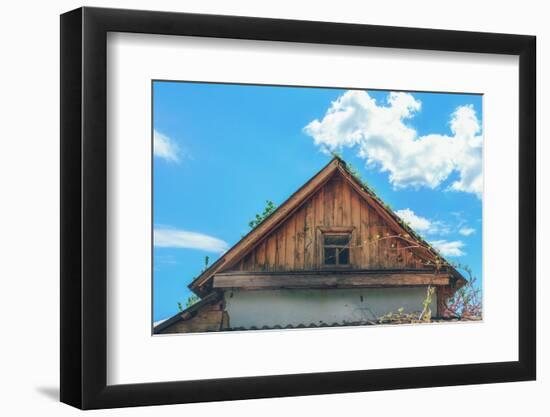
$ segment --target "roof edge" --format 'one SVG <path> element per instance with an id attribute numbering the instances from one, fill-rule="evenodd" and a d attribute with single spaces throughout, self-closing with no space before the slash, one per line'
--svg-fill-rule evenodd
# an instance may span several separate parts
<path id="1" fill-rule="evenodd" d="M 184 310 L 177 313 L 171 317 L 167 319 L 153 328 L 153 334 L 158 334 L 170 326 L 180 321 L 185 320 L 184 315 L 193 313 L 203 306 L 212 303 L 217 302 L 221 296 L 221 293 L 215 291 L 210 293 L 205 297 Z"/>

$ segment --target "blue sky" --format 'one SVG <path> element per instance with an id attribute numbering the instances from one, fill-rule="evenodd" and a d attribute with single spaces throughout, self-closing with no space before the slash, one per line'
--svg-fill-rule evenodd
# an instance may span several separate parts
<path id="1" fill-rule="evenodd" d="M 468 265 L 481 281 L 482 239 L 482 166 L 482 96 L 478 95 L 258 86 L 155 81 L 153 86 L 154 162 L 154 237 L 153 320 L 158 322 L 178 312 L 178 301 L 184 305 L 190 294 L 187 286 L 203 269 L 205 256 L 209 256 L 211 263 L 249 231 L 248 222 L 264 208 L 267 199 L 280 204 L 331 159 L 330 151 L 338 151 L 358 169 L 363 179 L 395 210 L 450 260 Z"/>

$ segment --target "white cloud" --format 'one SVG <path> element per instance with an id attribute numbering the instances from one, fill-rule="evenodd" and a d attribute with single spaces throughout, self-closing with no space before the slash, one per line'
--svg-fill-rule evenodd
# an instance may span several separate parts
<path id="1" fill-rule="evenodd" d="M 474 193 L 480 198 L 482 190 L 482 137 L 479 133 L 481 129 L 473 106 L 459 106 L 451 116 L 450 125 L 452 136 L 433 133 L 420 137 L 415 130 L 406 123 L 421 109 L 421 102 L 408 93 L 392 92 L 388 95 L 387 105 L 380 105 L 365 91 L 348 91 L 332 103 L 322 120 L 314 120 L 303 129 L 325 153 L 347 147 L 356 149 L 359 156 L 365 159 L 367 165 L 378 167 L 381 172 L 387 172 L 391 183 L 396 188 L 411 187 L 416 188 L 421 187 L 436 188 L 454 172 L 458 173 L 458 179 L 449 186 L 450 190 Z"/>
<path id="2" fill-rule="evenodd" d="M 396 210 L 395 213 L 403 220 L 414 230 L 421 233 L 432 234 L 441 234 L 441 235 L 449 233 L 449 227 L 443 222 L 430 220 L 414 213 L 414 211 L 408 208 L 400 210 Z"/>
<path id="3" fill-rule="evenodd" d="M 429 243 L 434 247 L 444 256 L 457 257 L 465 255 L 465 252 L 461 249 L 464 247 L 464 243 L 461 241 L 456 241 L 436 240 Z"/>
<path id="4" fill-rule="evenodd" d="M 161 133 L 154 129 L 153 140 L 154 156 L 164 159 L 170 162 L 179 162 L 180 158 L 180 149 L 177 143 L 167 136 Z"/>
<path id="5" fill-rule="evenodd" d="M 463 227 L 459 229 L 459 233 L 464 236 L 469 236 L 475 233 L 476 230 L 474 228 L 468 227 Z"/>
<path id="6" fill-rule="evenodd" d="M 406 209 L 398 210 L 397 209 L 395 213 L 411 227 L 417 231 L 424 232 L 430 229 L 431 223 L 428 219 L 424 218 L 425 217 L 417 216 L 411 209 L 407 208 Z"/>
<path id="7" fill-rule="evenodd" d="M 157 247 L 183 248 L 204 250 L 209 252 L 222 253 L 228 249 L 229 245 L 223 240 L 201 233 L 175 229 L 166 227 L 156 227 L 154 230 L 154 246 Z"/>

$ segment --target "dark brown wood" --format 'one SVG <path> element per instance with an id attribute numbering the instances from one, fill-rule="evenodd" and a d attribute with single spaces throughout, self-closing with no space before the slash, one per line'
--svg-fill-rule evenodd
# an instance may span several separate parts
<path id="1" fill-rule="evenodd" d="M 358 265 L 362 265 L 365 264 L 365 258 L 362 254 L 363 250 L 363 246 L 362 239 L 363 238 L 361 220 L 360 216 L 361 212 L 361 204 L 356 195 L 353 191 L 350 195 L 350 207 L 351 217 L 350 224 L 354 225 L 354 229 L 352 246 L 350 252 L 351 261 L 353 266 L 358 268 Z"/>
<path id="2" fill-rule="evenodd" d="M 256 265 L 258 270 L 264 271 L 266 268 L 265 269 L 266 261 L 266 242 L 264 241 L 258 246 L 258 250 L 256 252 Z"/>
<path id="3" fill-rule="evenodd" d="M 403 268 L 404 262 L 399 260 L 400 249 L 394 236 L 403 235 L 402 229 L 396 230 L 362 197 L 355 190 L 343 176 L 336 172 L 332 178 L 316 193 L 308 198 L 300 208 L 277 227 L 273 233 L 263 239 L 244 257 L 245 261 L 242 265 L 238 264 L 231 268 L 220 268 L 219 273 L 231 270 L 254 271 L 263 271 L 263 266 L 249 262 L 248 254 L 252 254 L 253 259 L 261 259 L 263 247 L 276 246 L 276 256 L 269 266 L 268 271 L 298 271 L 306 269 L 320 269 L 324 268 L 323 261 L 322 238 L 324 233 L 351 233 L 350 250 L 351 269 L 391 268 Z M 304 231 L 307 221 L 314 223 L 311 230 Z M 309 206 L 310 218 L 306 221 L 306 214 Z M 421 263 L 413 265 L 418 268 L 423 268 Z M 303 239 L 307 235 L 307 244 Z M 407 254 L 403 253 L 401 259 Z"/>
<path id="4" fill-rule="evenodd" d="M 339 272 L 316 274 L 265 274 L 239 273 L 217 274 L 214 278 L 214 288 L 225 289 L 229 288 L 240 289 L 270 289 L 293 288 L 358 288 L 400 286 L 422 286 L 427 285 L 442 286 L 449 285 L 451 277 L 449 274 L 441 274 L 437 275 L 432 273 L 419 274 L 415 273 L 380 273 L 376 274 L 364 273 L 343 274 Z"/>
<path id="5" fill-rule="evenodd" d="M 311 198 L 306 204 L 305 207 L 306 212 L 305 216 L 304 231 L 304 268 L 309 269 L 313 268 L 313 259 L 314 237 L 314 228 L 315 212 L 314 214 L 315 207 Z"/>
<path id="6" fill-rule="evenodd" d="M 296 214 L 289 218 L 285 225 L 284 232 L 286 239 L 286 243 L 284 260 L 283 269 L 288 270 L 295 270 L 296 246 Z M 303 268 L 303 261 L 302 264 L 298 266 Z"/>
<path id="7" fill-rule="evenodd" d="M 297 213 L 295 216 L 295 238 L 294 265 L 302 265 L 305 269 L 305 246 L 304 242 L 305 232 L 305 218 L 306 206 L 304 205 Z"/>
<path id="8" fill-rule="evenodd" d="M 266 270 L 270 271 L 274 270 L 274 266 L 276 261 L 276 241 L 272 234 L 268 240 L 267 238 L 265 243 L 266 247 Z"/>

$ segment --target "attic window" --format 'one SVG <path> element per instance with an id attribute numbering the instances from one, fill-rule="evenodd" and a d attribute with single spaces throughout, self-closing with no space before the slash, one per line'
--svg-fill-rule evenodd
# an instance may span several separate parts
<path id="1" fill-rule="evenodd" d="M 350 257 L 349 244 L 352 236 L 348 233 L 340 233 L 336 234 L 330 233 L 325 233 L 323 236 L 323 262 L 325 266 L 350 266 Z"/>

